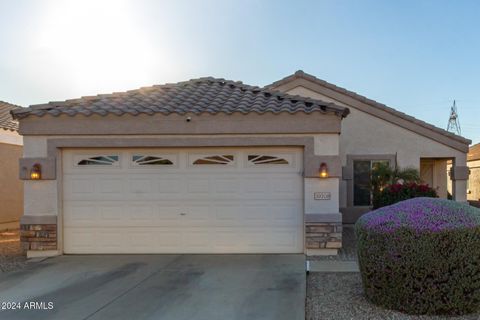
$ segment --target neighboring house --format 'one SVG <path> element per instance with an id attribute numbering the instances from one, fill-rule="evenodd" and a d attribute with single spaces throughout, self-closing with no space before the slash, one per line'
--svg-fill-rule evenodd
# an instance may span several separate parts
<path id="1" fill-rule="evenodd" d="M 21 221 L 28 256 L 91 253 L 278 253 L 335 254 L 341 246 L 342 221 L 352 222 L 369 208 L 368 182 L 372 162 L 387 161 L 393 165 L 420 167 L 421 162 L 427 160 L 443 168 L 446 159 L 455 159 L 453 181 L 456 200 L 466 201 L 466 157 L 469 141 L 298 71 L 293 75 L 266 88 L 261 88 L 221 79 L 205 78 L 117 93 L 44 104 L 12 112 L 20 122 L 20 131 L 24 136 L 25 148 L 20 173 L 25 182 L 25 213 Z M 445 187 L 438 181 L 439 189 Z"/>
<path id="2" fill-rule="evenodd" d="M 468 180 L 467 191 L 468 189 L 467 196 L 468 201 L 474 201 L 478 206 L 480 203 L 480 143 L 471 146 L 467 157 L 467 165 L 470 170 L 470 175 Z"/>
<path id="3" fill-rule="evenodd" d="M 19 220 L 23 213 L 23 182 L 19 179 L 18 172 L 18 162 L 22 155 L 22 138 L 18 133 L 18 122 L 13 120 L 10 111 L 21 107 L 0 101 L 0 230 L 8 228 L 19 228 Z"/>

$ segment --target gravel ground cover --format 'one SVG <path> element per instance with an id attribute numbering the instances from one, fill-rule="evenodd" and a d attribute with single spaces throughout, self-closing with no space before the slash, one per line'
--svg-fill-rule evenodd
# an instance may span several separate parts
<path id="1" fill-rule="evenodd" d="M 412 316 L 397 312 L 383 309 L 368 302 L 363 295 L 360 273 L 310 273 L 307 277 L 306 320 L 312 320 L 316 319 L 329 320 L 357 319 L 380 320 L 388 319 L 397 320 L 434 320 L 447 319 L 451 320 L 464 319 L 480 319 L 480 313 L 457 317 L 417 316 Z"/>
<path id="2" fill-rule="evenodd" d="M 10 230 L 6 231 L 0 231 L 0 272 L 5 272 L 17 270 L 22 269 L 27 266 L 27 260 L 24 254 L 21 249 L 20 241 L 19 230 Z"/>
<path id="3" fill-rule="evenodd" d="M 343 272 L 325 273 L 321 273 L 311 272 L 307 277 L 306 319 L 309 320 L 338 320 L 346 319 L 351 320 L 382 320 L 386 319 L 390 320 L 438 320 L 445 319 L 452 320 L 463 319 L 467 320 L 480 319 L 480 313 L 458 317 L 418 316 L 413 316 L 394 311 L 386 310 L 376 306 L 364 299 L 360 273 L 347 273 Z M 337 256 L 309 257 L 310 260 L 325 261 L 357 261 L 355 234 L 353 225 L 343 225 L 343 247 L 339 251 Z"/>

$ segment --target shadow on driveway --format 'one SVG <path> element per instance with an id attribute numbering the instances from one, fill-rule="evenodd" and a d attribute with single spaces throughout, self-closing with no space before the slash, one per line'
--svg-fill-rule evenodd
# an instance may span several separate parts
<path id="1" fill-rule="evenodd" d="M 45 260 L 28 269 L 0 275 L 0 301 L 20 303 L 22 310 L 0 310 L 0 318 L 5 319 L 188 319 L 252 319 L 268 319 L 283 320 L 305 319 L 305 285 L 304 255 L 84 255 L 72 256 L 62 256 Z M 37 306 L 47 310 L 24 310 L 25 302 L 38 302 Z"/>

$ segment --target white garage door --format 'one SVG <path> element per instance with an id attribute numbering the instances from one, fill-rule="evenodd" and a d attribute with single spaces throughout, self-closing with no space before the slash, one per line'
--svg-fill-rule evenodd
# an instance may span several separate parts
<path id="1" fill-rule="evenodd" d="M 64 253 L 303 253 L 303 203 L 302 150 L 297 148 L 273 149 L 257 149 L 231 148 L 220 149 L 65 149 L 63 153 L 64 186 L 63 199 Z"/>

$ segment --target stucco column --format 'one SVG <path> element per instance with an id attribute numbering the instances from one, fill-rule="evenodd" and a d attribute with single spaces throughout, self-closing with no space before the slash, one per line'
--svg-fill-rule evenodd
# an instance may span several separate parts
<path id="1" fill-rule="evenodd" d="M 341 163 L 339 155 L 339 141 L 337 133 L 336 134 L 320 135 L 315 136 L 315 143 L 313 155 L 307 155 L 305 171 L 304 187 L 305 233 L 305 253 L 308 255 L 334 255 L 342 245 L 342 217 L 339 211 L 339 186 L 341 175 Z M 327 165 L 328 169 L 328 177 L 320 177 L 319 173 L 319 169 L 322 164 Z"/>
<path id="2" fill-rule="evenodd" d="M 452 180 L 452 195 L 454 200 L 461 202 L 467 202 L 467 181 L 470 171 L 466 164 L 466 156 L 462 156 L 464 157 L 459 157 L 455 158 L 454 164 L 451 169 L 450 173 L 450 177 Z"/>
<path id="3" fill-rule="evenodd" d="M 332 177 L 330 178 L 305 178 L 305 246 L 307 255 L 333 255 L 337 254 L 337 250 L 342 247 L 342 217 L 339 211 L 339 197 L 338 193 L 339 187 L 339 177 Z"/>
<path id="4" fill-rule="evenodd" d="M 466 194 L 467 184 L 467 180 L 453 180 L 452 182 L 453 196 L 454 200 L 461 202 L 466 202 L 467 200 Z"/>
<path id="5" fill-rule="evenodd" d="M 22 247 L 26 251 L 27 257 L 45 257 L 54 256 L 60 254 L 58 243 L 59 239 L 60 230 L 57 226 L 58 192 L 58 181 L 56 178 L 56 165 L 55 158 L 49 158 L 47 154 L 47 139 L 43 137 L 24 136 L 24 157 L 19 161 L 20 179 L 24 181 L 24 211 L 20 221 Z M 33 164 L 41 164 L 42 177 L 41 180 L 30 180 L 29 175 L 29 171 Z"/>

